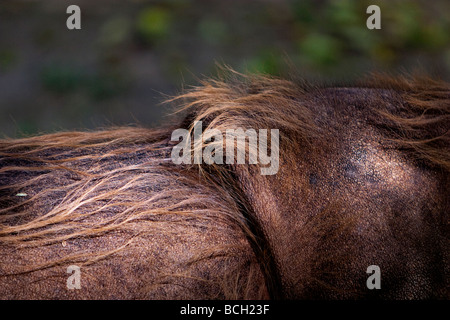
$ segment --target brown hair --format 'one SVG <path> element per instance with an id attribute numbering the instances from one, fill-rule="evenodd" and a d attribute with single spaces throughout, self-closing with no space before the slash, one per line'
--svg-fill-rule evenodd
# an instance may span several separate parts
<path id="1" fill-rule="evenodd" d="M 161 240 L 167 235 L 174 234 L 174 239 L 201 239 L 202 233 L 231 233 L 239 239 L 225 246 L 223 242 L 206 244 L 190 243 L 192 250 L 186 258 L 179 251 L 180 261 L 188 265 L 219 258 L 227 259 L 227 274 L 216 297 L 236 298 L 249 297 L 267 297 L 264 289 L 254 289 L 250 283 L 262 272 L 267 290 L 272 297 L 279 281 L 271 255 L 263 234 L 249 212 L 253 210 L 245 197 L 243 182 L 236 178 L 233 165 L 194 165 L 176 166 L 170 160 L 170 151 L 175 143 L 169 140 L 173 129 L 179 127 L 192 129 L 194 121 L 203 121 L 205 128 L 215 128 L 224 132 L 228 128 L 279 128 L 281 134 L 280 153 L 289 148 L 312 143 L 321 139 L 321 133 L 311 110 L 302 104 L 305 94 L 314 93 L 319 87 L 261 75 L 242 75 L 230 70 L 226 76 L 203 81 L 200 85 L 171 100 L 185 117 L 174 125 L 159 129 L 131 128 L 117 128 L 94 132 L 64 132 L 18 139 L 0 139 L 0 239 L 3 249 L 1 254 L 4 258 L 12 252 L 37 252 L 38 248 L 75 243 L 70 255 L 54 253 L 41 257 L 19 259 L 16 265 L 0 266 L 1 276 L 25 274 L 66 264 L 94 265 L 99 261 L 116 256 L 141 238 L 150 237 Z M 369 81 L 361 82 L 359 86 L 380 90 L 379 99 L 384 100 L 383 92 L 392 91 L 398 94 L 393 106 L 382 103 L 368 115 L 368 119 L 383 132 L 388 144 L 403 151 L 423 164 L 446 172 L 450 172 L 450 86 L 446 83 L 430 79 L 401 77 L 397 78 L 375 76 Z M 159 270 L 154 284 L 167 284 L 168 278 L 215 278 L 201 273 L 188 273 L 183 268 L 170 271 Z M 243 168 L 253 175 L 258 164 Z M 159 248 L 162 257 L 172 246 L 168 243 L 168 249 Z M 241 240 L 247 239 L 251 249 Z"/>

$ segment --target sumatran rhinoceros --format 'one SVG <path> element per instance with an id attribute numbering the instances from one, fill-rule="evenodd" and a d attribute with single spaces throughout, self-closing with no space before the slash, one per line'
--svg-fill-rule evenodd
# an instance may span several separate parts
<path id="1" fill-rule="evenodd" d="M 231 72 L 227 76 L 209 80 L 170 101 L 179 108 L 180 117 L 161 129 L 129 127 L 90 132 L 63 132 L 17 139 L 0 139 L 0 297 L 4 299 L 366 299 L 412 299 L 449 298 L 450 124 L 450 87 L 448 83 L 428 78 L 406 77 L 375 77 L 352 86 L 320 86 L 257 75 L 241 75 Z M 245 161 L 219 161 L 234 150 L 219 150 L 226 143 L 216 136 L 230 129 L 267 134 L 267 155 L 278 163 L 275 171 L 263 175 L 261 169 L 271 165 L 260 161 L 253 144 L 239 151 Z M 182 128 L 191 135 L 199 122 L 201 132 L 214 132 L 214 138 L 186 139 L 184 148 L 173 149 L 182 142 L 173 133 Z M 174 161 L 174 155 L 189 160 L 207 149 L 213 161 Z M 236 138 L 229 146 L 240 146 Z"/>

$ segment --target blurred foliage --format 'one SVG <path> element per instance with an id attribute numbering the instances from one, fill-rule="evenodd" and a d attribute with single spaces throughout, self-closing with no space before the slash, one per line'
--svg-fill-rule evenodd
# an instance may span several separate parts
<path id="1" fill-rule="evenodd" d="M 136 31 L 143 41 L 150 44 L 155 42 L 170 35 L 170 29 L 172 21 L 172 16 L 171 12 L 166 9 L 162 7 L 154 6 L 146 7 L 139 12 L 136 19 Z"/>
<path id="2" fill-rule="evenodd" d="M 124 44 L 128 40 L 131 30 L 131 19 L 125 16 L 115 16 L 106 20 L 106 21 L 101 27 L 99 37 L 99 43 L 104 46 L 109 47 L 116 47 Z"/>
<path id="3" fill-rule="evenodd" d="M 201 19 L 198 25 L 197 31 L 202 39 L 208 43 L 214 45 L 219 45 L 222 43 L 226 42 L 229 35 L 229 31 L 225 22 L 221 21 L 220 18 L 212 17 L 206 17 Z"/>
<path id="4" fill-rule="evenodd" d="M 62 94 L 74 93 L 75 91 L 84 90 L 88 93 L 90 97 L 96 100 L 100 100 L 110 98 L 125 91 L 128 85 L 127 81 L 121 73 L 113 72 L 112 71 L 100 74 L 90 74 L 83 72 L 78 68 L 60 65 L 51 65 L 44 68 L 41 74 L 42 83 L 45 88 L 53 93 L 61 95 Z"/>
<path id="5" fill-rule="evenodd" d="M 44 68 L 41 74 L 42 82 L 45 88 L 58 94 L 67 93 L 71 92 L 80 87 L 83 83 L 83 76 L 78 69 L 61 66 L 53 65 L 48 67 Z"/>
<path id="6" fill-rule="evenodd" d="M 299 47 L 299 49 L 306 58 L 317 66 L 324 66 L 336 63 L 340 59 L 341 51 L 342 50 L 340 46 L 341 43 L 331 36 L 324 34 L 315 33 L 311 33 L 301 40 Z"/>
<path id="7" fill-rule="evenodd" d="M 369 71 L 382 71 L 413 70 L 421 67 L 450 80 L 450 2 L 446 0 L 427 1 L 351 0 L 280 0 L 276 1 L 260 0 L 227 1 L 217 0 L 134 0 L 113 2 L 108 6 L 106 0 L 95 2 L 80 1 L 82 12 L 82 30 L 71 32 L 65 28 L 65 5 L 56 0 L 33 2 L 22 0 L 1 0 L 0 9 L 0 81 L 12 87 L 0 93 L 0 119 L 8 119 L 6 113 L 14 115 L 21 124 L 20 113 L 13 114 L 11 105 L 32 109 L 37 101 L 48 106 L 57 120 L 76 113 L 61 110 L 60 106 L 83 108 L 87 118 L 108 109 L 123 122 L 131 122 L 130 118 L 113 105 L 127 105 L 142 117 L 148 113 L 150 118 L 159 117 L 159 106 L 148 107 L 157 99 L 161 100 L 160 92 L 172 94 L 184 85 L 196 84 L 200 76 L 215 74 L 216 63 L 223 63 L 243 72 L 247 71 L 281 75 L 298 68 L 304 77 L 317 75 L 332 80 L 358 76 Z M 366 7 L 376 3 L 381 9 L 381 30 L 368 30 L 366 26 Z M 46 128 L 47 118 L 38 125 L 25 120 L 27 130 Z M 27 92 L 27 95 L 13 94 L 8 92 Z M 70 118 L 63 125 L 71 124 Z M 4 121 L 2 127 L 8 127 Z"/>
<path id="8" fill-rule="evenodd" d="M 245 67 L 246 71 L 254 73 L 275 74 L 279 73 L 282 68 L 281 62 L 279 56 L 276 51 L 272 50 L 267 50 L 261 52 L 256 56 L 248 60 Z"/>
<path id="9" fill-rule="evenodd" d="M 14 66 L 14 65 L 17 61 L 17 57 L 14 51 L 13 51 L 9 49 L 3 49 L 5 50 L 0 50 L 0 71 L 6 71 Z"/>

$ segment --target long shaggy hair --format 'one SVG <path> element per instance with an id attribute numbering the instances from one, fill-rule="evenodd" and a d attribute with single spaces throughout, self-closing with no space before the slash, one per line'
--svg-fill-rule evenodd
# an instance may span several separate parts
<path id="1" fill-rule="evenodd" d="M 191 298 L 261 298 L 276 297 L 280 279 L 270 246 L 245 193 L 247 181 L 236 177 L 236 168 L 246 171 L 249 177 L 259 174 L 259 165 L 174 165 L 170 158 L 172 147 L 178 142 L 170 141 L 171 133 L 175 128 L 192 129 L 195 121 L 202 121 L 205 129 L 217 129 L 223 132 L 230 128 L 278 128 L 280 132 L 280 154 L 301 147 L 319 145 L 326 133 L 312 110 L 301 103 L 306 95 L 321 91 L 321 87 L 260 75 L 242 75 L 230 71 L 226 76 L 207 80 L 168 102 L 176 105 L 183 119 L 161 129 L 151 129 L 130 127 L 91 132 L 63 132 L 17 139 L 0 139 L 0 282 L 8 283 L 5 287 L 26 286 L 19 279 L 35 282 L 56 277 L 55 269 L 74 264 L 81 266 L 94 282 L 97 264 L 111 266 L 110 274 L 103 276 L 124 279 L 139 278 L 139 292 L 122 296 L 119 282 L 115 298 Z M 419 165 L 443 172 L 447 177 L 450 170 L 450 88 L 447 83 L 425 78 L 403 77 L 371 77 L 371 81 L 362 81 L 357 87 L 379 90 L 379 100 L 383 100 L 386 92 L 396 92 L 396 101 L 389 105 L 381 103 L 367 111 L 367 121 L 381 132 L 386 147 L 400 150 Z M 149 266 L 124 266 L 117 270 L 114 265 L 142 259 Z M 11 297 L 27 297 L 25 288 Z M 213 272 L 205 272 L 203 265 L 210 265 Z M 32 276 L 44 271 L 38 281 Z M 204 143 L 193 148 L 206 148 Z M 147 278 L 141 274 L 152 274 Z"/>

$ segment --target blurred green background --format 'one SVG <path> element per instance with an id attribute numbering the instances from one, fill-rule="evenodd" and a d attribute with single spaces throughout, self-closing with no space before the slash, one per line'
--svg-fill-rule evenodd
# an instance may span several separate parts
<path id="1" fill-rule="evenodd" d="M 295 70 L 308 80 L 350 81 L 372 71 L 407 72 L 419 69 L 450 81 L 450 1 L 349 1 L 215 0 L 201 1 L 173 0 L 158 1 L 120 0 L 44 0 L 40 1 L 0 0 L 0 136 L 19 137 L 25 135 L 63 130 L 86 129 L 116 125 L 140 124 L 146 126 L 159 125 L 170 110 L 160 102 L 190 86 L 198 84 L 199 78 L 216 74 L 216 63 L 228 65 L 240 72 L 262 72 L 281 76 Z M 81 30 L 67 30 L 66 25 L 66 9 L 71 3 L 81 7 Z M 368 30 L 366 26 L 366 7 L 376 3 L 381 9 L 381 30 Z"/>

